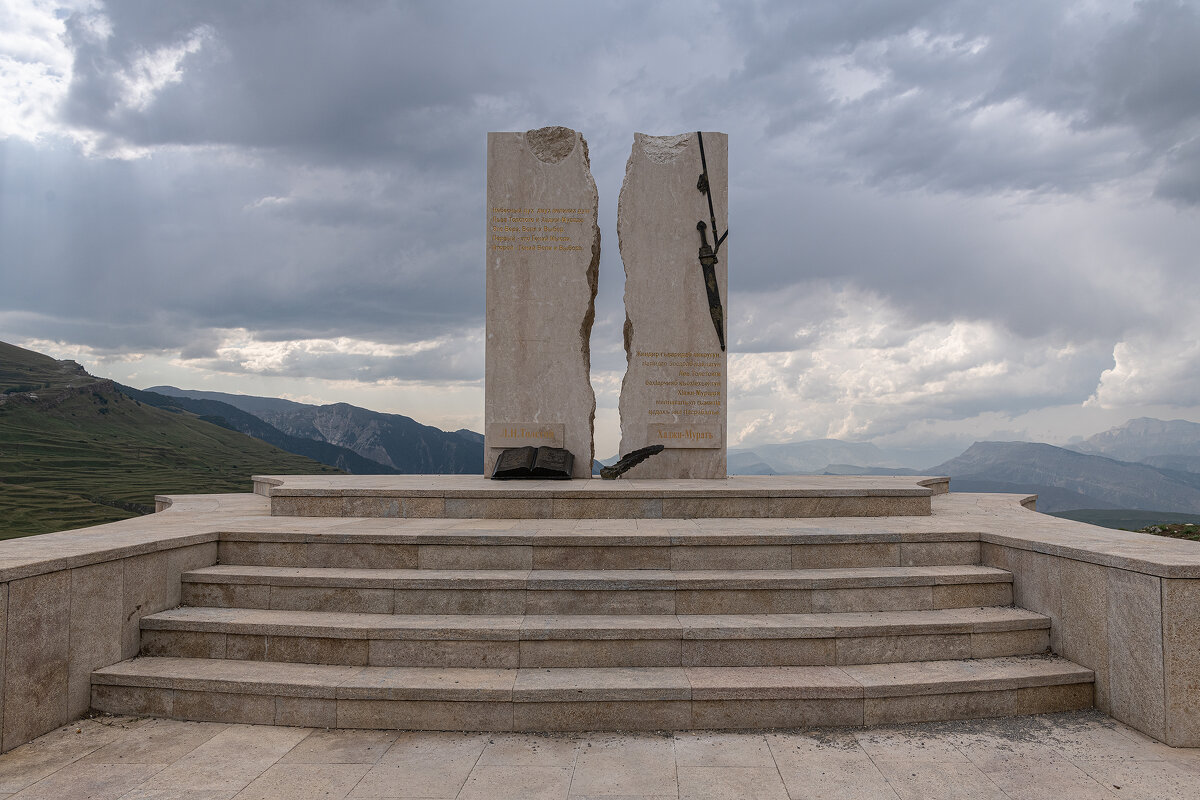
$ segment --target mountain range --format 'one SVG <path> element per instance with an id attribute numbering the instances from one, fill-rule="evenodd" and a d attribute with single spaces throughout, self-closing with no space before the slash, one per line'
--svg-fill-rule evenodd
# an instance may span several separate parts
<path id="1" fill-rule="evenodd" d="M 0 342 L 0 538 L 95 525 L 153 511 L 155 494 L 246 492 L 251 473 L 333 473 L 338 470 L 208 421 L 195 414 L 158 408 L 127 395 L 114 382 L 90 375 L 75 361 L 60 360 Z"/>
<path id="2" fill-rule="evenodd" d="M 730 474 L 944 475 L 950 476 L 953 491 L 1039 494 L 1037 509 L 1052 513 L 1082 509 L 1104 510 L 1123 509 L 1200 513 L 1200 424 L 1187 421 L 1139 418 L 1064 447 L 1028 442 L 976 442 L 956 457 L 928 467 L 896 467 L 896 456 L 866 443 L 851 443 L 825 439 L 729 450 Z"/>
<path id="3" fill-rule="evenodd" d="M 0 509 L 23 532 L 91 524 L 148 510 L 155 492 L 243 491 L 250 473 L 340 471 L 356 474 L 477 473 L 483 461 L 483 436 L 470 430 L 444 431 L 399 414 L 381 413 L 343 403 L 317 405 L 276 398 L 155 386 L 143 391 L 89 375 L 80 365 L 0 343 Z M 730 449 L 730 474 L 948 475 L 955 491 L 1037 493 L 1041 511 L 1100 514 L 1118 511 L 1200 514 L 1200 423 L 1141 418 L 1063 447 L 1031 442 L 976 442 L 961 454 L 930 467 L 912 467 L 902 453 L 869 444 L 826 439 Z M 56 509 L 46 521 L 29 509 L 52 500 Z"/>
<path id="4" fill-rule="evenodd" d="M 472 474 L 481 471 L 483 460 L 483 436 L 468 430 L 449 432 L 419 423 L 404 415 L 377 412 L 343 403 L 315 405 L 280 399 L 228 393 L 186 390 L 170 386 L 155 386 L 145 390 L 189 411 L 224 420 L 226 426 L 272 443 L 291 452 L 298 452 L 353 474 L 437 473 L 444 474 Z"/>

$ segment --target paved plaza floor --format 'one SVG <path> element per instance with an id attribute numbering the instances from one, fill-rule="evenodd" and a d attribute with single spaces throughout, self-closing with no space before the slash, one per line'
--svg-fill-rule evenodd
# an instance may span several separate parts
<path id="1" fill-rule="evenodd" d="M 1095 711 L 1019 718 L 852 729 L 720 733 L 716 732 L 553 734 L 412 733 L 252 726 L 103 716 L 74 723 L 0 756 L 0 798 L 164 800 L 266 800 L 436 798 L 463 800 L 562 800 L 655 798 L 746 800 L 962 798 L 1074 800 L 1085 798 L 1200 798 L 1200 749 L 1171 749 Z"/>

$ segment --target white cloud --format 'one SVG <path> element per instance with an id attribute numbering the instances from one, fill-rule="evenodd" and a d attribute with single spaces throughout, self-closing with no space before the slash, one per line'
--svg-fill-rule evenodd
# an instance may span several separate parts
<path id="1" fill-rule="evenodd" d="M 191 31 L 184 39 L 172 44 L 141 52 L 128 67 L 117 75 L 123 89 L 123 96 L 119 103 L 129 110 L 144 111 L 150 106 L 160 91 L 169 85 L 180 83 L 183 78 L 182 63 L 187 56 L 199 52 L 206 43 L 216 36 L 210 26 L 202 25 Z"/>
<path id="2" fill-rule="evenodd" d="M 1200 337 L 1194 332 L 1195 309 L 1179 309 L 1177 318 L 1178 326 L 1172 328 L 1169 335 L 1140 334 L 1118 342 L 1113 349 L 1114 365 L 1101 374 L 1095 393 L 1088 399 L 1087 403 L 1105 409 L 1151 405 L 1194 405 L 1200 396 Z"/>
<path id="3" fill-rule="evenodd" d="M 65 27 L 63 19 L 67 12 L 91 13 L 99 4 L 93 0 L 79 0 L 75 2 L 47 2 L 43 0 L 7 0 L 0 8 L 0 138 L 18 137 L 32 141 L 42 136 L 59 132 L 61 127 L 57 122 L 58 109 L 68 90 L 72 75 L 73 54 L 64 37 Z"/>
<path id="4" fill-rule="evenodd" d="M 914 322 L 880 296 L 856 289 L 816 292 L 828 313 L 799 323 L 815 329 L 804 349 L 734 354 L 730 358 L 731 442 L 738 444 L 818 438 L 871 439 L 892 434 L 921 419 L 954 420 L 986 410 L 1011 414 L 1049 403 L 1083 402 L 1094 383 L 1098 353 L 1095 345 L 1049 335 L 1031 339 L 1023 338 L 989 320 L 953 319 L 943 322 Z M 774 319 L 790 318 L 771 305 Z"/>

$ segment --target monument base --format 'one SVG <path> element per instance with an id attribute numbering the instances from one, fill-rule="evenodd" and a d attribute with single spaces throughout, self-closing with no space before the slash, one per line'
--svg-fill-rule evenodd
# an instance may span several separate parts
<path id="1" fill-rule="evenodd" d="M 395 475 L 373 476 L 312 475 L 308 476 L 254 476 L 255 492 L 270 499 L 272 516 L 325 517 L 534 519 L 657 519 L 929 516 L 932 496 L 948 491 L 948 477 L 813 476 L 743 476 L 717 480 L 530 480 L 501 482 L 465 475 Z"/>

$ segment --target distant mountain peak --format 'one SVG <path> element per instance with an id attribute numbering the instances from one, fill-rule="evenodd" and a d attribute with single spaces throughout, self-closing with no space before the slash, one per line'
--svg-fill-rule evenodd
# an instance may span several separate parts
<path id="1" fill-rule="evenodd" d="M 1200 424 L 1181 419 L 1163 420 L 1145 417 L 1131 419 L 1120 425 L 1090 437 L 1081 442 L 1069 445 L 1068 449 L 1083 453 L 1098 454 L 1126 461 L 1141 461 L 1160 456 L 1194 456 L 1200 453 Z"/>

